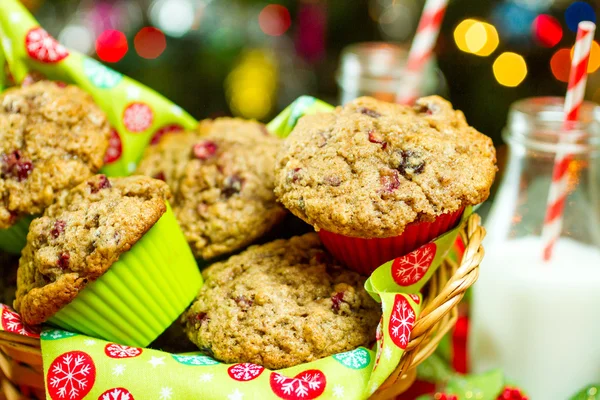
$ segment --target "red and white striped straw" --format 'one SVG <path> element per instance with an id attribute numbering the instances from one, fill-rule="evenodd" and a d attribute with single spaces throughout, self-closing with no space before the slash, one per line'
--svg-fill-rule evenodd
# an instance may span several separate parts
<path id="1" fill-rule="evenodd" d="M 427 0 L 424 7 L 415 36 L 412 43 L 408 56 L 407 65 L 407 70 L 416 74 L 417 79 L 414 85 L 402 89 L 406 91 L 398 94 L 397 102 L 411 105 L 418 96 L 421 83 L 421 77 L 420 75 L 430 59 L 439 34 L 441 25 L 447 6 L 448 0 Z"/>
<path id="2" fill-rule="evenodd" d="M 577 139 L 576 135 L 567 133 L 559 138 L 559 147 L 556 155 L 542 234 L 543 247 L 543 260 L 550 261 L 554 247 L 561 233 L 564 207 L 567 196 L 568 172 L 569 165 L 574 156 L 566 150 L 564 145 L 572 143 Z M 567 132 L 578 118 L 580 109 L 583 102 L 587 80 L 587 68 L 593 39 L 596 27 L 594 23 L 587 21 L 581 21 L 578 26 L 577 36 L 573 55 L 567 92 L 564 105 L 564 119 L 563 130 Z"/>

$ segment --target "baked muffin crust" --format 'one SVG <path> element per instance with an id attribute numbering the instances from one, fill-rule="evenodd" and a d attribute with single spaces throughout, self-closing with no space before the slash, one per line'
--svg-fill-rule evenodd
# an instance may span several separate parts
<path id="1" fill-rule="evenodd" d="M 91 96 L 75 86 L 60 87 L 53 82 L 44 81 L 25 87 L 8 89 L 0 95 L 0 229 L 6 229 L 13 225 L 19 217 L 28 214 L 39 214 L 57 198 L 64 195 L 70 189 L 97 172 L 103 164 L 103 157 L 108 147 L 110 132 L 109 125 L 105 115 L 93 101 Z"/>
<path id="2" fill-rule="evenodd" d="M 156 223 L 166 210 L 166 200 L 170 191 L 164 182 L 142 176 L 134 176 L 123 178 L 108 178 L 103 175 L 96 175 L 74 188 L 45 210 L 44 214 L 31 223 L 28 235 L 28 242 L 22 253 L 17 274 L 17 290 L 15 308 L 29 325 L 42 323 L 74 299 L 87 284 L 99 278 L 123 253 L 127 251 Z"/>
<path id="3" fill-rule="evenodd" d="M 457 211 L 466 206 L 480 203 L 487 198 L 496 172 L 494 147 L 491 140 L 468 125 L 462 112 L 453 110 L 450 103 L 436 96 L 419 99 L 415 107 L 411 107 L 379 101 L 368 97 L 359 98 L 329 113 L 303 116 L 283 145 L 276 162 L 275 193 L 287 209 L 316 228 L 348 236 L 366 238 L 390 237 L 400 235 L 407 224 L 417 221 L 432 221 L 441 214 Z"/>

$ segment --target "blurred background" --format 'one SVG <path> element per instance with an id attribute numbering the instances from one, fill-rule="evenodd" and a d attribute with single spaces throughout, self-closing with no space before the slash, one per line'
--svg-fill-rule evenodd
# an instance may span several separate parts
<path id="1" fill-rule="evenodd" d="M 157 90 L 199 118 L 233 115 L 267 121 L 299 95 L 310 94 L 337 105 L 340 98 L 337 76 L 342 50 L 352 43 L 367 41 L 383 41 L 408 46 L 415 32 L 424 0 L 297 0 L 293 1 L 233 0 L 23 0 L 46 30 L 67 46 L 93 56 L 115 69 Z M 456 107 L 464 111 L 470 123 L 500 144 L 509 104 L 523 97 L 545 95 L 564 95 L 577 23 L 581 20 L 596 20 L 597 3 L 590 1 L 540 0 L 451 0 L 442 27 L 436 50 L 439 68 L 447 83 L 440 86 L 443 94 L 451 99 Z M 594 73 L 600 66 L 600 46 L 594 42 L 589 68 L 590 74 L 586 98 L 600 102 L 600 74 Z"/>

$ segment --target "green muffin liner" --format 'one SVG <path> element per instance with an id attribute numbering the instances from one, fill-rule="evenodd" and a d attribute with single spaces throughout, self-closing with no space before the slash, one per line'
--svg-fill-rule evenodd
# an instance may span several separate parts
<path id="1" fill-rule="evenodd" d="M 25 247 L 30 223 L 35 218 L 32 216 L 26 216 L 19 219 L 19 221 L 11 227 L 7 229 L 0 229 L 0 250 L 10 253 L 16 254 L 20 254 L 21 250 Z"/>
<path id="2" fill-rule="evenodd" d="M 108 270 L 105 274 L 82 290 L 74 300 L 59 311 L 47 322 L 65 329 L 130 346 L 145 347 L 158 337 L 163 331 L 171 325 L 196 297 L 202 284 L 202 278 L 193 256 L 168 203 L 167 211 L 151 229 L 127 252 L 122 255 Z"/>

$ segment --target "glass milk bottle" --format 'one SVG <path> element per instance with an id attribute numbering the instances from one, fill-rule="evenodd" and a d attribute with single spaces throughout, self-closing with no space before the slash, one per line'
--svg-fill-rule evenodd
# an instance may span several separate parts
<path id="1" fill-rule="evenodd" d="M 365 42 L 351 45 L 343 50 L 337 75 L 337 81 L 340 91 L 340 103 L 344 104 L 360 96 L 370 96 L 384 101 L 395 102 L 398 95 L 412 88 L 420 79 L 415 73 L 407 70 L 406 65 L 408 53 L 407 49 L 399 45 L 385 42 Z M 434 94 L 446 95 L 447 89 L 446 83 L 442 73 L 438 68 L 434 57 L 433 57 L 423 72 L 422 83 L 418 92 L 419 97 Z"/>
<path id="2" fill-rule="evenodd" d="M 503 369 L 508 379 L 523 388 L 533 400 L 565 400 L 586 385 L 600 380 L 600 106 L 586 102 L 580 113 L 580 120 L 571 132 L 561 132 L 563 98 L 542 97 L 522 100 L 511 106 L 504 138 L 509 147 L 509 156 L 502 180 L 485 225 L 488 234 L 484 244 L 486 252 L 473 293 L 471 329 L 469 340 L 470 363 L 473 372 L 480 372 L 499 367 Z M 577 141 L 568 148 L 575 156 L 569 167 L 568 197 L 565 208 L 562 231 L 550 262 L 543 263 L 541 235 L 558 138 L 562 134 L 577 135 Z"/>

